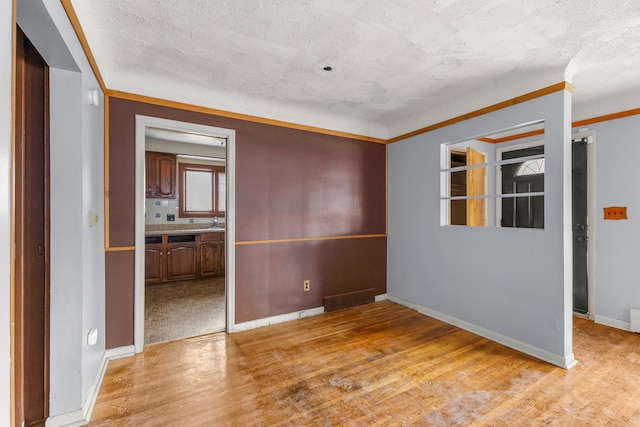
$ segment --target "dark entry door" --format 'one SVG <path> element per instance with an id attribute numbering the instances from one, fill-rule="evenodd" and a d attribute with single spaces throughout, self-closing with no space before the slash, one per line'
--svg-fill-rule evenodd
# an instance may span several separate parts
<path id="1" fill-rule="evenodd" d="M 501 204 L 501 219 L 500 223 L 502 227 L 535 228 L 544 228 L 544 196 L 525 196 L 523 197 L 503 197 Z M 502 190 L 502 194 L 524 194 L 544 191 L 544 173 L 520 174 L 521 168 L 525 162 L 501 165 Z M 544 145 L 525 148 L 502 152 L 501 160 L 513 159 L 544 154 Z"/>
<path id="2" fill-rule="evenodd" d="M 17 27 L 16 54 L 15 161 L 15 262 L 14 267 L 15 275 L 13 312 L 15 321 L 14 377 L 15 387 L 15 416 L 17 425 L 43 425 L 48 415 L 48 354 L 49 247 L 48 132 L 48 66 L 21 30 Z"/>
<path id="3" fill-rule="evenodd" d="M 587 224 L 587 138 L 572 141 L 572 209 L 573 253 L 573 309 L 575 313 L 588 314 L 588 288 L 587 265 L 587 252 L 588 242 L 587 233 L 588 229 Z"/>

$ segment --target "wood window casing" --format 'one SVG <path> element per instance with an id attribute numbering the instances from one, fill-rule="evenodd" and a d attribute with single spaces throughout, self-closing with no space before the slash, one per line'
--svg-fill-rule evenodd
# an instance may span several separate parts
<path id="1" fill-rule="evenodd" d="M 226 175 L 224 166 L 209 165 L 185 163 L 179 163 L 179 216 L 187 218 L 200 218 L 225 217 L 225 192 L 224 187 Z M 188 204 L 189 189 L 187 184 L 189 180 L 187 176 L 190 172 L 210 174 L 211 182 L 211 198 L 210 209 L 193 209 Z"/>

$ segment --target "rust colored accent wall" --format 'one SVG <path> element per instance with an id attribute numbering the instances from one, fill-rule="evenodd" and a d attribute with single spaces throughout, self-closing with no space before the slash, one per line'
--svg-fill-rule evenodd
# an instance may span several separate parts
<path id="1" fill-rule="evenodd" d="M 109 226 L 111 247 L 134 246 L 135 158 L 135 114 L 233 129 L 236 133 L 236 240 L 243 241 L 373 234 L 384 234 L 386 230 L 385 157 L 386 147 L 381 144 L 211 115 L 110 97 L 109 108 Z M 329 240 L 281 245 L 237 246 L 236 275 L 260 275 L 262 283 L 272 283 L 266 302 L 248 297 L 254 293 L 253 285 L 244 280 L 236 280 L 237 305 L 243 307 L 235 322 L 265 317 L 322 305 L 319 293 L 311 302 L 307 294 L 303 299 L 289 295 L 294 279 L 293 274 L 287 283 L 281 283 L 282 268 L 304 272 L 309 264 L 317 271 L 326 270 L 326 275 L 318 274 L 317 283 L 327 283 L 329 287 L 319 286 L 313 290 L 337 293 L 355 290 L 354 283 L 368 281 L 372 274 L 360 264 L 361 251 L 367 251 L 370 264 L 385 267 L 372 270 L 381 272 L 375 288 L 377 294 L 386 292 L 386 238 L 338 241 Z M 133 307 L 133 269 L 128 290 L 120 288 L 122 307 Z M 337 248 L 342 248 L 340 259 L 327 256 Z M 109 332 L 115 322 L 107 312 L 107 328 Z M 265 263 L 270 267 L 258 269 L 254 266 Z"/>
<path id="2" fill-rule="evenodd" d="M 375 238 L 328 240 L 246 245 L 236 245 L 236 322 L 238 323 L 323 306 L 323 297 L 373 287 L 376 295 L 386 293 L 386 237 Z M 303 292 L 303 282 L 306 278 L 310 280 L 310 291 Z"/>
<path id="3" fill-rule="evenodd" d="M 106 318 L 107 322 L 106 333 L 106 348 L 110 349 L 133 344 L 134 332 L 134 251 L 105 252 L 106 286 Z"/>
<path id="4" fill-rule="evenodd" d="M 282 128 L 260 129 L 252 127 L 249 132 L 244 130 L 237 135 L 236 218 L 237 222 L 236 239 L 242 241 L 371 234 L 382 234 L 386 233 L 385 168 L 385 149 L 384 145 Z"/>

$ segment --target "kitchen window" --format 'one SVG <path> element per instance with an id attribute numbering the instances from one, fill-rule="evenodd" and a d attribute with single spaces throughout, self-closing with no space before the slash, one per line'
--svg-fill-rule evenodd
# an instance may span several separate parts
<path id="1" fill-rule="evenodd" d="M 210 218 L 216 216 L 224 216 L 226 208 L 225 202 L 226 200 L 226 179 L 225 168 L 221 166 L 208 165 L 184 163 L 179 163 L 179 216 L 189 218 Z"/>

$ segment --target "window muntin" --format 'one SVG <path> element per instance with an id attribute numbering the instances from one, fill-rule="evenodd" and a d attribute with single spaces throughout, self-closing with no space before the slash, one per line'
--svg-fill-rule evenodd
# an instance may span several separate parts
<path id="1" fill-rule="evenodd" d="M 544 134 L 543 121 L 524 127 L 518 127 L 506 132 L 451 144 L 443 144 L 441 184 L 442 225 L 489 226 L 527 228 L 544 228 Z M 523 144 L 517 142 L 525 138 L 531 139 L 532 133 L 537 141 Z"/>

